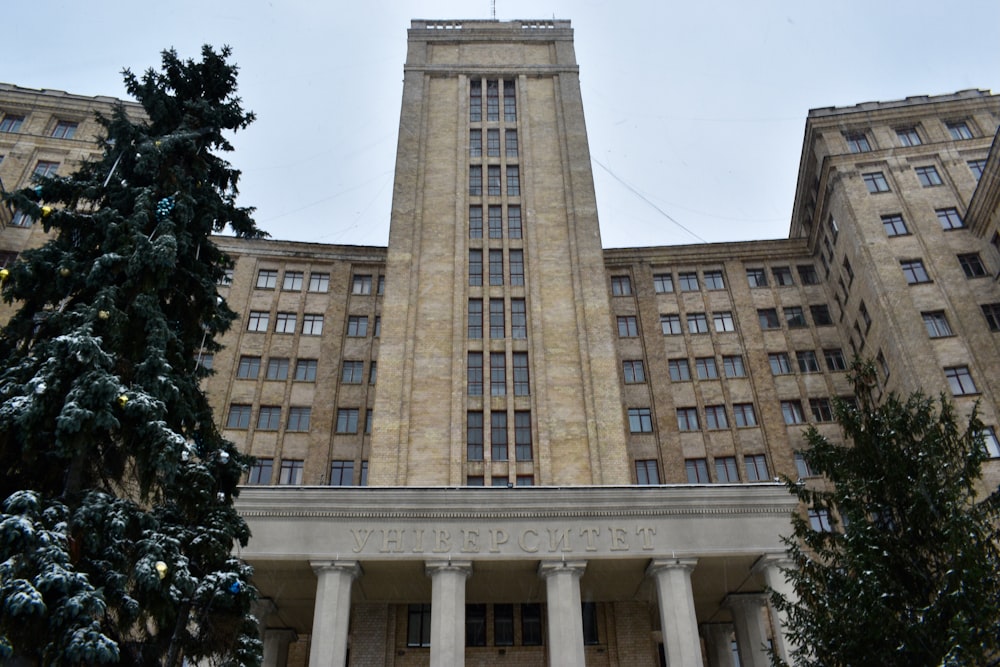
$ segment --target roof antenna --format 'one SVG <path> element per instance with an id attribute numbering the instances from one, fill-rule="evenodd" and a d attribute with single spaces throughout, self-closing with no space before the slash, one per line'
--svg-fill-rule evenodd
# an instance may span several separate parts
<path id="1" fill-rule="evenodd" d="M 496 21 L 496 0 L 490 0 L 491 21 L 492 20 Z"/>

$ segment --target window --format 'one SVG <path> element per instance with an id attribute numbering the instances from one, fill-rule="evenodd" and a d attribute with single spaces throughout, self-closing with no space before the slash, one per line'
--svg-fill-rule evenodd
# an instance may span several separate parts
<path id="1" fill-rule="evenodd" d="M 256 286 L 257 289 L 273 289 L 276 287 L 278 274 L 277 270 L 262 270 L 264 269 L 258 271 Z"/>
<path id="2" fill-rule="evenodd" d="M 14 133 L 18 132 L 24 120 L 24 116 L 6 114 L 0 122 L 0 132 L 7 133 Z"/>
<path id="3" fill-rule="evenodd" d="M 516 104 L 515 85 L 513 80 L 504 80 L 503 84 L 504 92 L 504 122 L 516 122 Z"/>
<path id="4" fill-rule="evenodd" d="M 407 647 L 430 647 L 431 604 L 423 603 L 421 604 L 408 604 Z"/>
<path id="5" fill-rule="evenodd" d="M 843 371 L 847 369 L 846 360 L 841 349 L 837 348 L 838 349 L 824 349 L 823 351 L 827 369 L 831 371 Z"/>
<path id="6" fill-rule="evenodd" d="M 682 272 L 678 274 L 678 282 L 681 291 L 697 291 L 700 289 L 698 281 L 698 276 L 696 272 Z"/>
<path id="7" fill-rule="evenodd" d="M 507 182 L 507 195 L 513 197 L 520 196 L 520 190 L 519 167 L 515 165 L 508 165 L 506 170 Z"/>
<path id="8" fill-rule="evenodd" d="M 483 222 L 482 207 L 477 205 L 478 206 L 470 206 L 469 211 L 469 239 L 481 239 L 483 236 Z"/>
<path id="9" fill-rule="evenodd" d="M 323 328 L 323 315 L 319 314 L 311 314 L 307 313 L 303 315 L 303 320 L 302 335 L 321 335 Z"/>
<path id="10" fill-rule="evenodd" d="M 361 465 L 359 485 L 362 486 L 368 486 L 368 472 L 369 462 L 366 460 L 362 460 Z M 370 428 L 369 430 L 365 432 L 370 432 Z M 369 409 L 369 414 L 371 412 Z"/>
<path id="11" fill-rule="evenodd" d="M 467 460 L 472 461 L 482 461 L 484 457 L 484 430 L 483 413 L 479 411 L 469 411 L 467 414 Z"/>
<path id="12" fill-rule="evenodd" d="M 530 411 L 515 411 L 514 415 L 515 419 L 515 457 L 517 461 L 531 461 L 533 457 L 532 448 L 531 421 L 531 415 Z"/>
<path id="13" fill-rule="evenodd" d="M 880 350 L 876 358 L 876 362 L 878 365 L 881 372 L 883 381 L 888 380 L 890 373 L 890 369 L 887 361 L 882 350 Z"/>
<path id="14" fill-rule="evenodd" d="M 337 416 L 336 433 L 345 434 L 352 434 L 357 433 L 358 427 L 359 410 L 356 408 L 339 408 L 337 411 Z"/>
<path id="15" fill-rule="evenodd" d="M 689 364 L 687 359 L 672 359 L 668 361 L 669 373 L 671 380 L 676 382 L 683 381 L 687 381 L 691 380 Z"/>
<path id="16" fill-rule="evenodd" d="M 486 646 L 486 604 L 465 604 L 465 646 Z"/>
<path id="17" fill-rule="evenodd" d="M 235 429 L 245 429 L 249 427 L 251 412 L 251 405 L 232 404 L 230 408 L 226 424 L 226 428 Z"/>
<path id="18" fill-rule="evenodd" d="M 492 286 L 501 286 L 504 284 L 503 267 L 503 251 L 498 249 L 491 249 L 489 252 L 489 284 Z"/>
<path id="19" fill-rule="evenodd" d="M 806 321 L 802 307 L 794 306 L 796 307 L 784 307 L 783 312 L 787 326 L 791 328 L 803 327 L 806 326 Z"/>
<path id="20" fill-rule="evenodd" d="M 58 120 L 51 134 L 52 138 L 72 139 L 78 127 L 78 123 L 64 120 Z"/>
<path id="21" fill-rule="evenodd" d="M 469 166 L 469 196 L 478 197 L 482 196 L 482 166 L 476 165 Z"/>
<path id="22" fill-rule="evenodd" d="M 963 270 L 967 278 L 985 277 L 987 274 L 985 267 L 978 253 L 958 254 L 958 259 Z"/>
<path id="23" fill-rule="evenodd" d="M 13 227 L 26 228 L 30 227 L 33 223 L 33 219 L 26 213 L 20 210 L 16 210 L 13 215 L 10 225 Z"/>
<path id="24" fill-rule="evenodd" d="M 929 336 L 932 338 L 952 336 L 953 332 L 945 314 L 943 311 L 922 312 L 922 317 Z"/>
<path id="25" fill-rule="evenodd" d="M 770 353 L 768 356 L 771 370 L 773 375 L 791 374 L 791 368 L 788 355 L 785 353 Z"/>
<path id="26" fill-rule="evenodd" d="M 907 284 L 914 284 L 930 282 L 929 276 L 921 259 L 915 260 L 903 260 L 900 262 Z"/>
<path id="27" fill-rule="evenodd" d="M 829 510 L 824 508 L 818 509 L 815 508 L 807 510 L 811 528 L 817 532 L 833 532 L 833 529 L 830 517 Z"/>
<path id="28" fill-rule="evenodd" d="M 508 459 L 507 428 L 507 412 L 491 412 L 491 458 L 495 461 L 505 461 Z"/>
<path id="29" fill-rule="evenodd" d="M 269 485 L 271 480 L 273 465 L 273 460 L 269 459 L 257 459 L 250 467 L 248 473 L 247 484 L 254 485 Z"/>
<path id="30" fill-rule="evenodd" d="M 881 215 L 881 219 L 886 235 L 892 237 L 904 235 L 908 235 L 909 231 L 904 220 L 900 214 Z"/>
<path id="31" fill-rule="evenodd" d="M 310 273 L 310 277 L 308 291 L 313 292 L 327 292 L 329 289 L 329 279 L 330 281 L 329 273 Z"/>
<path id="32" fill-rule="evenodd" d="M 986 159 L 980 159 L 978 160 L 972 160 L 967 163 L 976 180 L 980 180 L 983 173 L 985 169 L 986 163 Z"/>
<path id="33" fill-rule="evenodd" d="M 302 485 L 303 469 L 304 461 L 297 459 L 282 459 L 278 483 L 282 485 Z"/>
<path id="34" fill-rule="evenodd" d="M 789 425 L 800 424 L 804 422 L 801 402 L 797 400 L 789 400 L 787 401 L 781 401 L 781 406 L 784 422 Z"/>
<path id="35" fill-rule="evenodd" d="M 766 287 L 768 284 L 766 272 L 764 268 L 748 268 L 746 271 L 748 283 L 751 288 L 758 287 Z"/>
<path id="36" fill-rule="evenodd" d="M 734 421 L 737 427 L 753 427 L 757 426 L 757 422 L 754 408 L 752 403 L 737 403 L 733 405 Z"/>
<path id="37" fill-rule="evenodd" d="M 631 433 L 651 433 L 653 429 L 652 430 L 651 412 L 650 408 L 629 408 L 628 413 L 629 429 Z"/>
<path id="38" fill-rule="evenodd" d="M 505 319 L 504 300 L 501 298 L 489 300 L 489 310 L 490 338 L 495 339 L 501 339 L 505 338 Z"/>
<path id="39" fill-rule="evenodd" d="M 847 141 L 848 147 L 850 153 L 856 153 L 871 152 L 871 147 L 865 132 L 854 132 L 852 133 L 845 133 L 845 140 Z"/>
<path id="40" fill-rule="evenodd" d="M 479 487 L 483 487 L 485 481 L 483 475 L 468 475 L 466 481 L 466 486 Z"/>
<path id="41" fill-rule="evenodd" d="M 353 480 L 354 462 L 346 460 L 335 460 L 331 462 L 331 470 L 329 482 L 329 486 L 353 486 Z"/>
<path id="42" fill-rule="evenodd" d="M 293 406 L 289 410 L 289 416 L 286 430 L 293 432 L 305 432 L 309 430 L 310 425 L 311 411 L 311 407 Z"/>
<path id="43" fill-rule="evenodd" d="M 634 316 L 617 316 L 617 325 L 619 337 L 635 337 L 638 335 L 637 322 L 637 318 Z"/>
<path id="44" fill-rule="evenodd" d="M 502 221 L 502 206 L 488 206 L 488 233 L 490 239 L 499 239 L 503 238 Z"/>
<path id="45" fill-rule="evenodd" d="M 258 413 L 257 430 L 276 430 L 280 427 L 281 408 L 278 406 L 261 406 Z"/>
<path id="46" fill-rule="evenodd" d="M 680 316 L 675 314 L 670 315 L 661 315 L 660 320 L 662 332 L 665 335 L 677 335 L 681 334 L 681 329 Z M 619 331 L 621 331 L 621 327 L 619 323 Z"/>
<path id="47" fill-rule="evenodd" d="M 735 331 L 735 326 L 732 314 L 730 311 L 712 313 L 715 330 L 717 332 L 731 332 Z"/>
<path id="48" fill-rule="evenodd" d="M 483 363 L 483 354 L 480 352 L 469 352 L 467 366 L 467 393 L 471 396 L 482 396 L 484 388 Z"/>
<path id="49" fill-rule="evenodd" d="M 706 288 L 710 290 L 720 290 L 725 288 L 723 273 L 721 270 L 704 271 L 704 279 Z"/>
<path id="50" fill-rule="evenodd" d="M 36 166 L 33 173 L 33 177 L 37 179 L 40 178 L 55 176 L 59 166 L 59 162 L 46 161 L 42 160 L 37 162 Z"/>
<path id="51" fill-rule="evenodd" d="M 736 461 L 735 457 L 717 457 L 715 461 L 716 476 L 719 483 L 738 483 L 739 481 Z"/>
<path id="52" fill-rule="evenodd" d="M 483 255 L 482 250 L 472 248 L 469 252 L 469 286 L 483 286 Z"/>
<path id="53" fill-rule="evenodd" d="M 862 300 L 859 305 L 859 314 L 862 320 L 865 324 L 865 331 L 866 333 L 871 329 L 872 319 L 866 305 Z"/>
<path id="54" fill-rule="evenodd" d="M 678 426 L 680 431 L 699 431 L 700 427 L 696 408 L 690 407 L 685 408 L 677 408 L 677 412 Z"/>
<path id="55" fill-rule="evenodd" d="M 823 326 L 832 325 L 833 321 L 829 309 L 829 307 L 825 304 L 810 305 L 810 310 L 813 320 L 815 326 Z"/>
<path id="56" fill-rule="evenodd" d="M 811 468 L 802 453 L 796 452 L 794 456 L 797 473 L 800 478 L 807 478 L 817 476 Z"/>
<path id="57" fill-rule="evenodd" d="M 278 312 L 276 315 L 276 319 L 275 332 L 290 334 L 295 333 L 297 318 L 296 313 Z"/>
<path id="58" fill-rule="evenodd" d="M 957 367 L 948 367 L 944 369 L 945 375 L 948 381 L 952 393 L 957 396 L 962 395 L 976 394 L 978 391 L 974 383 L 969 370 L 967 366 L 959 366 Z"/>
<path id="59" fill-rule="evenodd" d="M 890 190 L 889 186 L 882 172 L 874 172 L 861 175 L 867 188 L 868 192 L 873 194 L 878 193 L 889 192 Z"/>
<path id="60" fill-rule="evenodd" d="M 341 371 L 341 382 L 345 384 L 361 384 L 363 375 L 363 361 L 357 360 L 346 360 L 342 362 Z"/>
<path id="61" fill-rule="evenodd" d="M 266 379 L 271 380 L 279 380 L 283 381 L 288 379 L 289 367 L 289 358 L 277 358 L 273 357 L 269 359 L 266 372 Z"/>
<path id="62" fill-rule="evenodd" d="M 256 379 L 259 373 L 261 358 L 258 356 L 244 356 L 240 356 L 236 377 L 242 379 Z"/>
<path id="63" fill-rule="evenodd" d="M 939 174 L 934 166 L 924 166 L 920 167 L 916 167 L 915 171 L 919 181 L 923 187 L 927 187 L 941 185 L 942 181 Z"/>
<path id="64" fill-rule="evenodd" d="M 283 276 L 283 280 L 282 289 L 292 291 L 301 291 L 303 285 L 304 273 L 300 271 L 286 271 Z"/>
<path id="65" fill-rule="evenodd" d="M 501 171 L 499 165 L 489 165 L 487 168 L 487 194 L 490 196 L 500 196 L 502 191 L 501 182 Z"/>
<path id="66" fill-rule="evenodd" d="M 506 157 L 518 157 L 518 139 L 517 130 L 511 129 L 507 129 L 504 133 Z"/>
<path id="67" fill-rule="evenodd" d="M 506 378 L 505 353 L 501 352 L 490 352 L 490 372 L 491 396 L 502 396 L 506 395 Z"/>
<path id="68" fill-rule="evenodd" d="M 989 329 L 992 331 L 1000 331 L 1000 303 L 991 303 L 989 304 L 983 304 L 981 308 Z"/>
<path id="69" fill-rule="evenodd" d="M 988 458 L 1000 458 L 1000 441 L 993 426 L 988 426 L 983 429 L 981 433 Z"/>
<path id="70" fill-rule="evenodd" d="M 710 430 L 717 430 L 726 429 L 729 427 L 724 405 L 705 406 L 706 428 Z"/>
<path id="71" fill-rule="evenodd" d="M 370 295 L 372 292 L 372 275 L 354 275 L 352 281 L 352 294 L 357 295 Z"/>
<path id="72" fill-rule="evenodd" d="M 294 379 L 297 381 L 303 381 L 314 382 L 316 379 L 316 374 L 318 362 L 314 359 L 300 359 L 296 362 Z"/>
<path id="73" fill-rule="evenodd" d="M 813 421 L 818 422 L 831 422 L 834 418 L 834 413 L 830 399 L 826 398 L 810 398 L 809 403 Z"/>
<path id="74" fill-rule="evenodd" d="M 746 372 L 743 359 L 741 355 L 731 355 L 727 356 L 723 356 L 723 367 L 725 376 L 729 378 L 744 377 L 746 376 Z"/>
<path id="75" fill-rule="evenodd" d="M 703 484 L 710 482 L 707 469 L 707 463 L 705 459 L 700 458 L 698 459 L 685 459 L 685 466 L 687 481 L 690 484 Z"/>
<path id="76" fill-rule="evenodd" d="M 264 311 L 250 311 L 247 330 L 253 332 L 266 332 L 269 326 L 269 313 Z"/>
<path id="77" fill-rule="evenodd" d="M 515 396 L 526 396 L 530 395 L 530 382 L 529 377 L 528 352 L 512 352 L 513 387 Z"/>
<path id="78" fill-rule="evenodd" d="M 518 239 L 522 238 L 522 219 L 520 206 L 508 206 L 508 234 L 510 239 Z"/>
<path id="79" fill-rule="evenodd" d="M 595 645 L 599 644 L 596 602 L 582 602 L 582 609 L 581 607 L 583 629 L 584 641 L 584 645 Z"/>
<path id="80" fill-rule="evenodd" d="M 470 83 L 470 122 L 481 122 L 482 118 L 482 84 L 481 80 L 472 80 Z M 429 619 L 428 626 L 429 628 Z M 428 640 L 429 642 L 429 633 Z"/>
<path id="81" fill-rule="evenodd" d="M 776 285 L 783 286 L 790 286 L 794 284 L 790 267 L 772 267 L 772 273 Z"/>
<path id="82" fill-rule="evenodd" d="M 638 485 L 656 485 L 660 484 L 656 459 L 635 460 L 636 479 Z"/>
<path id="83" fill-rule="evenodd" d="M 947 122 L 946 126 L 952 139 L 955 140 L 973 139 L 973 135 L 968 125 L 965 121 Z"/>
<path id="84" fill-rule="evenodd" d="M 471 129 L 469 137 L 469 153 L 470 157 L 482 157 L 482 129 Z"/>
<path id="85" fill-rule="evenodd" d="M 524 271 L 523 250 L 511 249 L 509 252 L 509 260 L 510 282 L 511 286 L 524 286 Z"/>
<path id="86" fill-rule="evenodd" d="M 196 361 L 198 366 L 206 370 L 212 370 L 214 365 L 214 354 L 211 353 L 199 352 L 199 354 Z"/>
<path id="87" fill-rule="evenodd" d="M 708 333 L 708 323 L 706 313 L 692 313 L 687 316 L 688 329 L 690 333 L 695 334 Z"/>
<path id="88" fill-rule="evenodd" d="M 804 373 L 813 373 L 820 372 L 819 362 L 816 353 L 811 350 L 800 350 L 796 352 L 796 356 L 799 372 Z"/>
<path id="89" fill-rule="evenodd" d="M 481 299 L 470 299 L 468 303 L 467 332 L 468 339 L 482 339 L 483 335 L 483 304 Z"/>
<path id="90" fill-rule="evenodd" d="M 817 273 L 813 265 L 799 265 L 797 268 L 800 278 L 801 283 L 804 285 L 813 285 L 818 284 L 819 281 Z"/>
<path id="91" fill-rule="evenodd" d="M 643 360 L 625 360 L 623 363 L 623 373 L 626 384 L 632 384 L 643 383 L 646 381 L 645 376 Z"/>
<path id="92" fill-rule="evenodd" d="M 745 460 L 747 476 L 747 480 L 753 482 L 766 482 L 770 480 L 765 455 L 761 454 L 749 455 L 745 456 Z"/>
<path id="93" fill-rule="evenodd" d="M 524 299 L 511 299 L 511 337 L 515 339 L 523 339 L 527 338 L 526 308 Z"/>
<path id="94" fill-rule="evenodd" d="M 522 645 L 527 646 L 541 646 L 543 641 L 541 604 L 536 603 L 523 603 L 521 607 Z"/>
<path id="95" fill-rule="evenodd" d="M 612 296 L 624 296 L 632 294 L 630 279 L 628 276 L 612 276 L 611 280 Z"/>
<path id="96" fill-rule="evenodd" d="M 348 337 L 362 337 L 367 336 L 368 324 L 368 316 L 348 316 Z"/>
<path id="97" fill-rule="evenodd" d="M 668 273 L 662 274 L 654 274 L 653 279 L 655 293 L 670 293 L 674 291 L 672 275 Z"/>
<path id="98" fill-rule="evenodd" d="M 716 379 L 719 377 L 715 357 L 705 357 L 703 358 L 697 358 L 695 363 L 697 376 L 700 379 Z"/>
<path id="99" fill-rule="evenodd" d="M 500 153 L 500 138 L 499 129 L 487 129 L 487 155 L 490 157 L 499 157 Z"/>
<path id="100" fill-rule="evenodd" d="M 936 209 L 936 214 L 943 230 L 958 229 L 964 227 L 963 221 L 956 208 L 950 207 L 951 208 Z"/>
<path id="101" fill-rule="evenodd" d="M 776 309 L 772 308 L 765 309 L 758 309 L 758 316 L 761 328 L 765 330 L 780 328 L 780 325 L 777 314 Z"/>
<path id="102" fill-rule="evenodd" d="M 372 430 L 373 416 L 373 409 L 366 409 L 365 422 L 365 427 L 364 434 L 371 434 Z M 362 486 L 367 485 L 367 462 L 363 462 L 362 473 L 363 477 Z"/>
<path id="103" fill-rule="evenodd" d="M 897 128 L 896 133 L 902 147 L 907 147 L 921 145 L 921 140 L 915 128 L 913 127 L 906 127 L 904 128 Z"/>

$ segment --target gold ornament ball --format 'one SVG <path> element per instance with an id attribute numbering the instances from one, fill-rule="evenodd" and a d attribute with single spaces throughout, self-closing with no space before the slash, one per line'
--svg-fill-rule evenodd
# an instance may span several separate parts
<path id="1" fill-rule="evenodd" d="M 41 208 L 42 216 L 46 217 L 52 213 L 52 208 L 48 206 L 44 206 Z"/>
<path id="2" fill-rule="evenodd" d="M 67 267 L 62 267 L 59 272 L 61 276 L 65 277 L 70 275 L 71 274 L 71 270 Z"/>
<path id="3" fill-rule="evenodd" d="M 118 397 L 118 402 L 120 406 L 124 407 L 128 401 L 129 400 L 127 396 L 123 394 Z"/>
<path id="4" fill-rule="evenodd" d="M 99 319 L 103 320 L 107 320 L 108 319 L 110 315 L 109 311 L 105 310 L 99 310 L 98 315 Z"/>
<path id="5" fill-rule="evenodd" d="M 5 268 L 1 268 L 3 269 L 0 269 L 0 281 L 6 280 L 6 279 L 9 275 L 9 270 Z"/>
<path id="6" fill-rule="evenodd" d="M 164 579 L 168 571 L 168 567 L 166 563 L 162 561 L 157 561 L 155 564 L 155 568 L 157 572 L 160 579 Z"/>

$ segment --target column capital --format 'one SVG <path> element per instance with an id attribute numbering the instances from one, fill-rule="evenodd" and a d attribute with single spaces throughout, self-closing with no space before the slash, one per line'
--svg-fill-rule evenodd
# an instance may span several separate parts
<path id="1" fill-rule="evenodd" d="M 548 561 L 544 560 L 539 563 L 538 570 L 538 575 L 544 579 L 556 574 L 571 574 L 577 577 L 581 577 L 587 566 L 587 561 L 583 560 L 573 561 Z"/>
<path id="2" fill-rule="evenodd" d="M 750 571 L 755 574 L 764 573 L 773 568 L 777 568 L 782 570 L 795 569 L 796 565 L 795 561 L 784 552 L 768 553 L 761 556 L 755 561 Z"/>
<path id="3" fill-rule="evenodd" d="M 323 572 L 336 571 L 344 572 L 350 575 L 352 579 L 356 579 L 363 574 L 363 569 L 358 561 L 348 560 L 310 560 L 310 564 L 315 574 L 318 576 Z"/>
<path id="4" fill-rule="evenodd" d="M 455 572 L 463 575 L 467 578 L 472 575 L 472 562 L 468 560 L 431 560 L 425 561 L 425 574 L 432 577 L 434 575 L 441 572 Z"/>
<path id="5" fill-rule="evenodd" d="M 668 559 L 655 559 L 651 560 L 646 570 L 646 575 L 654 575 L 664 571 L 678 569 L 685 570 L 690 573 L 697 566 L 698 558 L 670 558 Z"/>
<path id="6" fill-rule="evenodd" d="M 729 608 L 753 606 L 756 607 L 762 607 L 766 605 L 768 601 L 768 595 L 764 592 L 749 592 L 745 593 L 728 593 L 723 600 L 722 606 Z"/>

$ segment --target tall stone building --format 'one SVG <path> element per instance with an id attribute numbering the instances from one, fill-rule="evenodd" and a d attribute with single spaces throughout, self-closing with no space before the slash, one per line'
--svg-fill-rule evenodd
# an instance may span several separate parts
<path id="1" fill-rule="evenodd" d="M 734 665 L 734 644 L 742 666 L 767 665 L 763 645 L 788 650 L 779 622 L 762 593 L 767 586 L 785 590 L 782 543 L 795 503 L 775 478 L 784 475 L 818 484 L 797 454 L 807 423 L 837 439 L 830 400 L 850 393 L 844 370 L 854 355 L 876 359 L 884 391 L 949 393 L 963 413 L 979 402 L 991 455 L 984 481 L 990 489 L 1000 483 L 1000 284 L 1000 149 L 992 145 L 1000 120 L 1000 98 L 981 91 L 814 110 L 808 116 L 790 234 L 783 240 L 602 250 L 571 27 L 567 21 L 413 21 L 408 38 L 389 248 L 216 238 L 236 262 L 220 292 L 243 317 L 217 355 L 201 359 L 217 372 L 206 384 L 225 433 L 257 458 L 238 502 L 255 535 L 241 555 L 255 565 L 267 665 Z M 68 110 L 106 101 L 0 86 L 0 175 L 9 188 L 25 183 L 45 150 L 78 159 L 53 133 Z M 41 235 L 7 211 L 0 243 L 7 262 Z"/>

